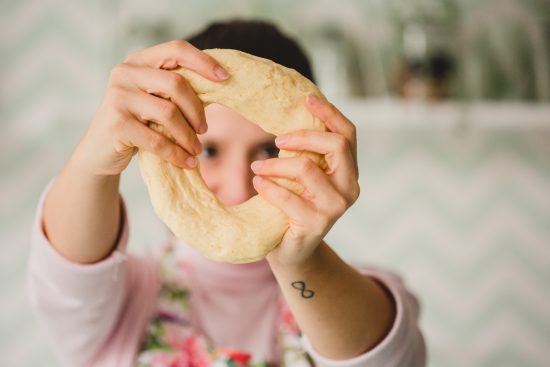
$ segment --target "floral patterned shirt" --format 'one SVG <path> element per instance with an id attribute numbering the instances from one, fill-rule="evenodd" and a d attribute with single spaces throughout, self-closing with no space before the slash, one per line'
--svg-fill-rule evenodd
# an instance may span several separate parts
<path id="1" fill-rule="evenodd" d="M 396 319 L 387 337 L 371 350 L 359 356 L 345 360 L 331 360 L 316 352 L 306 336 L 301 336 L 292 316 L 281 297 L 276 282 L 271 283 L 271 270 L 259 268 L 254 277 L 261 279 L 236 297 L 234 292 L 244 289 L 246 279 L 233 275 L 232 281 L 217 287 L 220 291 L 206 292 L 220 280 L 210 273 L 220 268 L 216 263 L 209 272 L 197 271 L 188 284 L 180 275 L 185 272 L 186 264 L 178 259 L 189 259 L 189 256 L 175 256 L 170 249 L 163 251 L 160 263 L 157 256 L 137 256 L 126 251 L 129 229 L 124 205 L 122 205 L 124 219 L 120 238 L 109 258 L 93 264 L 76 264 L 62 257 L 51 244 L 44 232 L 42 208 L 49 185 L 41 195 L 33 225 L 29 258 L 27 287 L 31 307 L 60 365 L 69 367 L 202 366 L 255 366 L 266 365 L 262 358 L 282 366 L 307 367 L 315 364 L 319 367 L 424 367 L 426 363 L 426 348 L 422 334 L 418 326 L 419 305 L 415 296 L 409 292 L 401 278 L 396 274 L 381 268 L 370 267 L 361 272 L 381 280 L 392 295 L 396 304 Z M 218 323 L 227 316 L 226 303 L 236 299 L 237 312 L 241 312 L 244 305 L 251 318 L 228 320 L 226 326 Z M 255 355 L 240 350 L 229 350 L 221 344 L 233 343 L 235 328 L 243 327 L 237 341 L 243 337 L 251 339 L 243 342 Z M 201 270 L 209 266 L 194 259 L 188 265 L 199 266 Z M 242 295 L 251 294 L 264 297 L 250 301 Z M 226 280 L 229 272 L 222 272 L 221 276 Z M 201 327 L 190 327 L 193 321 Z M 264 335 L 266 330 L 272 330 L 268 336 Z M 211 276 L 201 278 L 199 274 Z"/>
<path id="2" fill-rule="evenodd" d="M 209 366 L 220 367 L 253 367 L 270 366 L 267 362 L 259 359 L 247 352 L 234 349 L 214 346 L 207 337 L 196 332 L 191 326 L 189 318 L 189 301 L 190 291 L 179 273 L 187 270 L 188 264 L 174 256 L 174 246 L 168 245 L 164 248 L 161 258 L 162 275 L 164 280 L 158 299 L 158 312 L 150 321 L 143 341 L 138 359 L 138 367 L 205 367 Z M 281 295 L 279 299 L 279 332 L 278 339 L 281 344 L 283 365 L 298 367 L 307 367 L 315 365 L 310 356 L 303 349 L 300 341 L 301 333 L 288 306 Z"/>

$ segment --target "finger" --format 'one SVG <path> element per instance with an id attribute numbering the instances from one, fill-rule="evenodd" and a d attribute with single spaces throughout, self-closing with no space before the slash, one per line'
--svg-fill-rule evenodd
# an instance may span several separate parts
<path id="1" fill-rule="evenodd" d="M 191 128 L 181 113 L 178 107 L 172 102 L 140 91 L 135 93 L 128 93 L 127 102 L 127 107 L 132 114 L 141 121 L 145 123 L 151 121 L 163 126 L 166 131 L 175 139 L 176 143 L 186 150 L 190 154 L 200 154 L 202 147 L 195 133 Z"/>
<path id="2" fill-rule="evenodd" d="M 354 155 L 356 155 L 356 130 L 354 124 L 348 119 L 331 103 L 314 95 L 311 94 L 306 97 L 306 105 L 309 111 L 323 122 L 330 131 L 343 135 L 350 142 Z"/>
<path id="3" fill-rule="evenodd" d="M 334 204 L 335 197 L 340 196 L 330 182 L 327 175 L 310 159 L 306 157 L 291 157 L 287 158 L 275 158 L 266 160 L 256 161 L 252 163 L 251 167 L 255 175 L 285 178 L 298 181 L 305 190 L 299 195 L 313 204 L 316 207 L 324 211 L 329 211 Z"/>
<path id="4" fill-rule="evenodd" d="M 126 124 L 124 131 L 124 136 L 119 139 L 126 145 L 139 148 L 155 154 L 172 164 L 182 168 L 193 168 L 196 164 L 196 158 L 161 134 L 149 128 L 145 125 L 136 121 Z"/>
<path id="5" fill-rule="evenodd" d="M 310 213 L 312 210 L 309 203 L 303 198 L 267 178 L 255 176 L 252 181 L 255 189 L 261 197 L 285 213 L 291 220 L 296 219 L 300 220 L 301 219 L 311 217 Z"/>
<path id="6" fill-rule="evenodd" d="M 195 47 L 188 42 L 183 40 L 174 40 L 154 46 L 150 48 L 132 53 L 127 57 L 126 62 L 155 68 L 172 69 L 179 67 L 183 67 L 196 72 L 202 76 L 213 81 L 222 81 L 228 78 L 228 72 L 220 66 L 218 62 L 208 55 Z"/>
<path id="7" fill-rule="evenodd" d="M 360 190 L 358 180 L 359 176 L 356 156 L 352 152 L 349 142 L 340 134 L 329 132 L 323 132 L 308 130 L 301 130 L 295 132 L 279 136 L 275 140 L 277 147 L 284 150 L 303 150 L 315 152 L 323 155 L 327 164 L 327 168 L 325 172 L 330 178 L 333 185 L 340 194 L 344 196 L 350 206 L 358 198 Z"/>
<path id="8" fill-rule="evenodd" d="M 121 64 L 116 67 L 115 72 L 119 74 L 117 79 L 121 80 L 126 85 L 130 87 L 134 86 L 147 93 L 156 95 L 169 100 L 175 103 L 186 119 L 197 133 L 202 133 L 206 131 L 206 121 L 203 104 L 202 103 L 184 77 L 177 73 L 170 71 L 157 69 L 129 64 Z"/>
<path id="9" fill-rule="evenodd" d="M 340 134 L 329 132 L 325 132 L 310 130 L 300 130 L 283 135 L 278 136 L 275 141 L 277 147 L 284 150 L 299 151 L 305 150 L 324 155 L 328 165 L 328 169 L 325 172 L 330 175 L 336 172 L 340 169 L 340 173 L 348 178 L 350 173 L 354 179 L 358 177 L 356 157 L 353 154 L 351 146 L 348 140 Z"/>

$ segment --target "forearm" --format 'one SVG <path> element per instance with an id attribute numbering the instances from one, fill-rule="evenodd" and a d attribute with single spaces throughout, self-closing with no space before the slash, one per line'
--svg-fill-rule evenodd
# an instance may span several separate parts
<path id="1" fill-rule="evenodd" d="M 78 149 L 55 180 L 45 200 L 44 209 L 44 228 L 49 240 L 59 253 L 66 258 L 77 263 L 91 263 L 96 262 L 108 256 L 116 242 L 120 224 L 119 175 L 105 176 L 95 175 L 78 163 Z"/>
<path id="2" fill-rule="evenodd" d="M 328 358 L 337 359 L 348 359 L 359 355 L 369 350 L 379 343 L 389 331 L 395 316 L 394 304 L 378 283 L 371 279 L 363 276 L 344 262 L 323 242 L 307 263 L 299 267 L 288 268 L 269 262 L 288 304 L 303 333 L 308 337 L 315 349 Z"/>

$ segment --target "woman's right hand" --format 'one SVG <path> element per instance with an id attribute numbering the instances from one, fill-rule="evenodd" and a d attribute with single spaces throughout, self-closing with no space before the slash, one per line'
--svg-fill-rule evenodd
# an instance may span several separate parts
<path id="1" fill-rule="evenodd" d="M 195 157 L 202 149 L 196 134 L 204 133 L 207 128 L 203 105 L 188 83 L 181 75 L 169 70 L 182 67 L 192 70 L 210 80 L 220 82 L 228 78 L 226 71 L 212 58 L 185 41 L 175 40 L 130 54 L 124 62 L 115 66 L 111 72 L 105 96 L 90 125 L 88 130 L 79 144 L 73 157 L 82 168 L 95 175 L 118 175 L 126 168 L 138 148 L 154 153 L 170 163 L 183 168 L 193 168 L 196 163 Z M 173 142 L 161 134 L 148 127 L 149 120 L 159 124 L 174 138 Z"/>

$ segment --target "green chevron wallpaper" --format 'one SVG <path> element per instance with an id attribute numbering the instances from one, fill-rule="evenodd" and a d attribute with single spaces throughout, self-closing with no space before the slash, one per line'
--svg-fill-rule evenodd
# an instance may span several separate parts
<path id="1" fill-rule="evenodd" d="M 457 104 L 447 104 L 442 113 L 428 107 L 422 113 L 408 111 L 407 104 L 377 99 L 372 103 L 352 103 L 341 97 L 338 104 L 358 125 L 362 197 L 332 230 L 327 241 L 347 260 L 386 266 L 400 273 L 419 298 L 422 306 L 421 324 L 429 347 L 429 367 L 550 366 L 550 105 L 501 101 L 486 110 L 507 111 L 497 118 L 490 114 L 477 114 L 475 120 Z M 61 167 L 80 137 L 99 103 L 110 68 L 130 50 L 190 32 L 216 18 L 235 15 L 267 17 L 297 30 L 309 23 L 313 27 L 330 12 L 338 22 L 350 17 L 349 27 L 360 27 L 359 8 L 367 20 L 383 13 L 377 1 L 349 1 L 350 7 L 336 6 L 330 1 L 137 1 L 0 0 L 0 274 L 0 366 L 28 367 L 57 365 L 29 309 L 24 286 L 31 223 L 40 192 Z M 164 227 L 155 219 L 137 168 L 133 163 L 123 178 L 122 189 L 128 204 L 132 229 L 130 246 L 135 252 L 164 238 Z M 516 77 L 532 80 L 521 85 L 527 92 L 516 97 L 547 101 L 548 66 L 544 64 L 544 54 L 535 51 L 533 73 L 526 77 L 521 68 L 506 81 L 512 84 Z M 476 78 L 458 85 L 456 90 L 470 91 L 473 98 L 495 87 L 476 88 Z M 384 93 L 385 80 L 372 77 L 365 93 L 379 96 Z M 516 2 L 509 0 L 500 2 L 511 6 L 528 3 L 538 11 L 544 2 Z M 414 4 L 439 3 L 452 10 L 451 1 L 425 1 Z M 322 79 L 327 89 L 335 86 L 330 79 Z M 365 72 L 376 71 L 376 62 L 371 62 Z M 379 62 L 391 60 L 391 49 Z M 514 70 L 514 57 L 505 67 Z M 398 7 L 399 1 L 389 1 L 392 7 Z M 461 1 L 462 8 L 474 2 Z M 500 117 L 508 123 L 499 125 Z"/>

